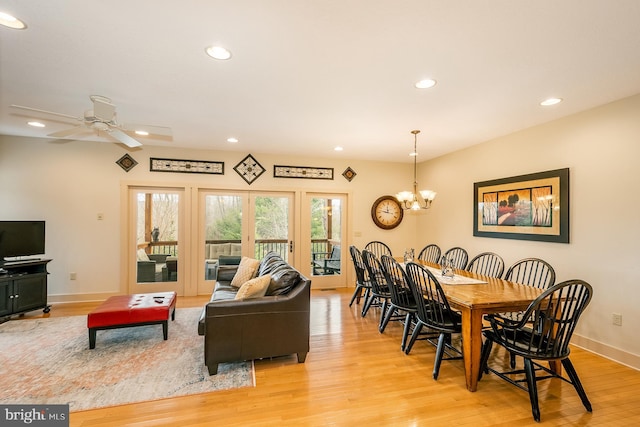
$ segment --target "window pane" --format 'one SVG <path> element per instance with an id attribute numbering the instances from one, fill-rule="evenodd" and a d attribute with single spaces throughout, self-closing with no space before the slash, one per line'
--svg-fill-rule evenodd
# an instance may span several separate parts
<path id="1" fill-rule="evenodd" d="M 177 281 L 178 229 L 179 195 L 168 193 L 152 193 L 138 192 L 137 197 L 137 226 L 136 230 L 137 252 L 137 282 L 150 282 Z"/>

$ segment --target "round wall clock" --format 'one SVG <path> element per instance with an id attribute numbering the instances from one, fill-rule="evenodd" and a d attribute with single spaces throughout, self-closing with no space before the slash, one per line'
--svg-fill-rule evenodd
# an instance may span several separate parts
<path id="1" fill-rule="evenodd" d="M 377 226 L 383 229 L 392 229 L 398 226 L 401 222 L 403 218 L 403 210 L 400 204 L 395 197 L 389 195 L 378 197 L 378 199 L 373 203 L 371 210 L 371 215 L 374 222 Z"/>

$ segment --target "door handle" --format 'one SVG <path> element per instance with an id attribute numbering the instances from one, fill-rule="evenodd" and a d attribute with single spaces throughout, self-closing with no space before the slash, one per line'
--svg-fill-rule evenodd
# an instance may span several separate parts
<path id="1" fill-rule="evenodd" d="M 294 243 L 295 242 L 291 241 L 289 243 L 289 252 L 292 253 L 293 253 L 294 247 Z"/>

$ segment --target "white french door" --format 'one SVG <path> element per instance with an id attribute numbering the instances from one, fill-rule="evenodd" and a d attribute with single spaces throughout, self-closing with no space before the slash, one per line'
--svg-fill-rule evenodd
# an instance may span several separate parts
<path id="1" fill-rule="evenodd" d="M 183 243 L 187 231 L 185 219 L 185 194 L 184 189 L 148 187 L 130 187 L 128 196 L 129 200 L 128 255 L 127 259 L 128 269 L 128 293 L 141 293 L 175 291 L 180 295 L 184 295 L 185 271 L 184 265 L 188 249 Z"/>
<path id="2" fill-rule="evenodd" d="M 302 207 L 302 229 L 301 233 L 304 244 L 301 253 L 301 271 L 312 280 L 312 287 L 316 289 L 346 287 L 348 282 L 348 243 L 346 238 L 347 234 L 347 194 L 341 194 L 314 192 L 304 193 Z"/>
<path id="3" fill-rule="evenodd" d="M 209 294 L 215 283 L 220 254 L 246 256 L 261 260 L 268 251 L 276 251 L 286 260 L 293 264 L 293 252 L 295 237 L 294 192 L 269 192 L 227 191 L 200 189 L 198 200 L 198 253 L 197 260 L 198 294 Z"/>

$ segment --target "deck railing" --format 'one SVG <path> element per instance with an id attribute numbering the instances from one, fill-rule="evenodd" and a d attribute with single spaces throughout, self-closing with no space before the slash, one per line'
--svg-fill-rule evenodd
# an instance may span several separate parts
<path id="1" fill-rule="evenodd" d="M 288 240 L 284 239 L 257 239 L 255 242 L 255 259 L 262 259 L 268 252 L 273 251 L 278 253 L 283 259 L 288 260 L 289 246 Z M 144 249 L 149 254 L 165 254 L 169 256 L 178 256 L 178 241 L 158 241 L 156 242 L 145 242 L 138 245 L 138 249 Z M 311 244 L 312 254 L 330 253 L 335 245 L 339 245 L 341 242 L 325 239 L 312 239 Z M 206 240 L 206 244 L 233 243 L 241 243 L 241 240 Z"/>

